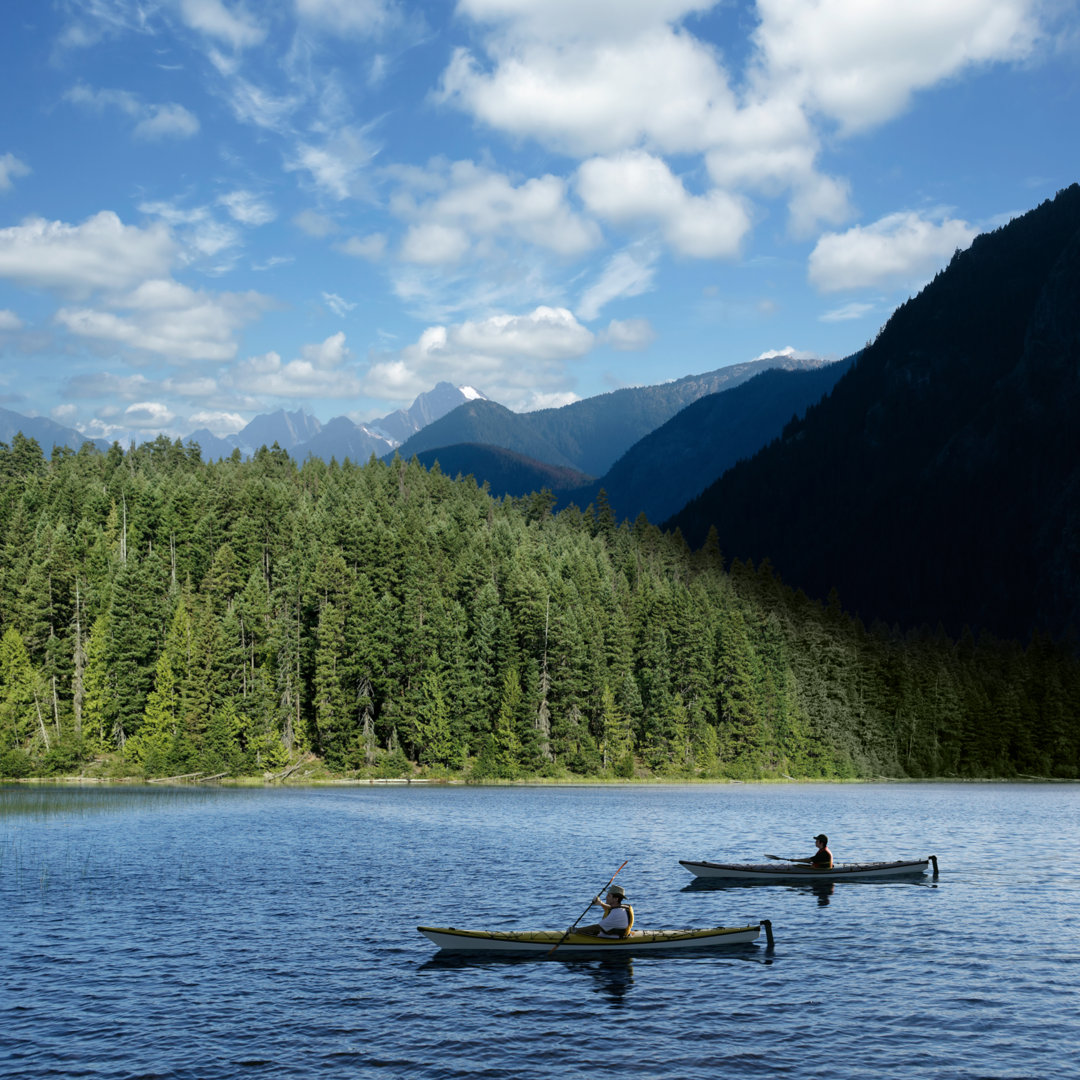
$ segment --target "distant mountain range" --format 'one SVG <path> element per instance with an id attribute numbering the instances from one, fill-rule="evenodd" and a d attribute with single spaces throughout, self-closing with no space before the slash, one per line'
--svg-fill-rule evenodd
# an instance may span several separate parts
<path id="1" fill-rule="evenodd" d="M 197 441 L 206 460 L 228 457 L 237 449 L 247 458 L 262 446 L 277 445 L 299 459 L 311 456 L 364 463 L 373 455 L 380 457 L 390 452 L 416 432 L 466 402 L 487 400 L 481 392 L 469 386 L 459 387 L 444 381 L 417 397 L 408 410 L 400 409 L 379 419 L 358 425 L 345 416 L 333 418 L 325 426 L 304 410 L 289 412 L 284 410 L 257 416 L 238 433 L 221 438 L 206 429 L 197 430 L 182 441 Z"/>
<path id="2" fill-rule="evenodd" d="M 108 441 L 91 439 L 72 429 L 44 417 L 29 417 L 4 409 L 0 407 L 0 441 L 10 445 L 15 435 L 21 432 L 25 437 L 35 439 L 47 457 L 55 447 L 66 447 L 76 450 L 86 442 L 91 442 L 103 451 L 108 449 L 109 445 Z"/>
<path id="3" fill-rule="evenodd" d="M 661 426 L 689 404 L 705 396 L 736 387 L 766 370 L 806 371 L 823 367 L 826 361 L 779 355 L 731 366 L 653 386 L 622 389 L 557 408 L 517 414 L 491 401 L 474 401 L 458 407 L 405 441 L 397 451 L 403 457 L 419 456 L 428 451 L 465 444 L 501 447 L 542 463 L 572 469 L 591 477 L 602 476 L 632 445 Z"/>
<path id="4" fill-rule="evenodd" d="M 902 306 L 823 401 L 787 427 L 780 439 L 730 470 L 668 522 L 698 546 L 714 526 L 724 555 L 756 561 L 769 557 L 785 581 L 821 598 L 835 587 L 844 606 L 869 620 L 942 626 L 954 634 L 967 624 L 1013 638 L 1041 630 L 1060 636 L 1080 629 L 1080 247 L 1080 186 L 1075 186 L 993 233 L 980 236 L 916 297 Z"/>

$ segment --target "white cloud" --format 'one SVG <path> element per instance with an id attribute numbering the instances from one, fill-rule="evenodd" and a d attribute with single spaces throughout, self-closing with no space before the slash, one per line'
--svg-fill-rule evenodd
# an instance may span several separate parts
<path id="1" fill-rule="evenodd" d="M 904 4 L 881 0 L 757 0 L 761 21 L 754 37 L 760 54 L 761 76 L 774 92 L 794 93 L 810 110 L 818 110 L 840 122 L 847 131 L 864 129 L 895 116 L 905 108 L 913 92 L 932 86 L 975 64 L 1022 59 L 1028 55 L 1038 34 L 1035 0 L 905 0 Z"/>
<path id="2" fill-rule="evenodd" d="M 656 333 L 648 320 L 643 318 L 636 318 L 624 320 L 611 320 L 607 328 L 598 336 L 599 340 L 620 351 L 639 351 L 648 347 L 656 338 Z"/>
<path id="3" fill-rule="evenodd" d="M 6 309 L 0 309 L 0 332 L 6 332 L 15 331 L 21 329 L 23 325 L 22 321 L 13 311 Z"/>
<path id="4" fill-rule="evenodd" d="M 339 201 L 349 198 L 367 196 L 368 190 L 367 169 L 379 149 L 370 141 L 366 130 L 345 125 L 321 145 L 300 143 L 293 156 L 286 164 L 286 170 L 308 172 L 318 189 Z"/>
<path id="5" fill-rule="evenodd" d="M 852 321 L 860 319 L 873 313 L 877 305 L 870 303 L 852 302 L 830 310 L 819 316 L 819 321 L 829 323 Z"/>
<path id="6" fill-rule="evenodd" d="M 618 298 L 639 295 L 651 289 L 655 272 L 656 253 L 648 249 L 638 247 L 622 251 L 611 258 L 597 280 L 584 293 L 578 305 L 578 314 L 582 319 L 591 320 L 597 317 L 601 309 L 608 303 Z"/>
<path id="7" fill-rule="evenodd" d="M 190 138 L 199 132 L 200 126 L 197 117 L 179 103 L 145 104 L 137 95 L 128 91 L 107 89 L 96 89 L 83 83 L 78 83 L 65 94 L 65 100 L 77 105 L 100 113 L 109 108 L 116 109 L 137 122 L 133 130 L 135 138 L 151 141 L 167 138 Z"/>
<path id="8" fill-rule="evenodd" d="M 780 349 L 767 350 L 761 353 L 754 359 L 758 360 L 783 358 L 792 359 L 817 359 L 818 357 L 816 353 L 798 350 L 791 346 L 787 346 Z"/>
<path id="9" fill-rule="evenodd" d="M 0 192 L 7 191 L 13 187 L 13 179 L 29 175 L 31 170 L 26 164 L 9 152 L 0 156 Z"/>
<path id="10" fill-rule="evenodd" d="M 249 358 L 229 369 L 223 379 L 226 384 L 236 389 L 260 395 L 296 400 L 313 397 L 328 398 L 359 397 L 363 390 L 354 369 L 344 333 L 338 332 L 321 343 L 303 346 L 300 357 L 285 363 L 276 351 Z"/>
<path id="11" fill-rule="evenodd" d="M 843 233 L 826 234 L 819 240 L 810 256 L 808 276 L 811 283 L 822 292 L 887 286 L 917 288 L 943 266 L 957 249 L 967 247 L 977 231 L 965 221 L 946 218 L 936 222 L 918 213 L 909 211 L 889 215 L 868 226 L 857 226 Z"/>
<path id="12" fill-rule="evenodd" d="M 485 319 L 427 328 L 416 343 L 399 351 L 375 357 L 364 382 L 366 391 L 373 396 L 406 402 L 441 379 L 483 387 L 488 396 L 514 409 L 534 408 L 554 394 L 566 395 L 566 364 L 587 354 L 594 346 L 596 338 L 567 309 L 542 306 L 525 315 L 496 315 Z"/>
<path id="13" fill-rule="evenodd" d="M 175 418 L 175 414 L 164 404 L 157 402 L 139 402 L 131 405 L 126 408 L 123 415 L 125 423 L 130 427 L 142 430 L 153 431 L 161 431 L 169 426 Z"/>
<path id="14" fill-rule="evenodd" d="M 295 0 L 295 7 L 298 16 L 338 36 L 359 35 L 365 36 L 375 34 L 396 20 L 393 6 L 378 0 Z"/>
<path id="15" fill-rule="evenodd" d="M 0 275 L 28 287 L 55 289 L 78 296 L 100 289 L 122 289 L 144 279 L 162 276 L 167 272 L 176 252 L 176 245 L 168 229 L 159 223 L 144 229 L 134 226 L 125 226 L 117 215 L 110 211 L 102 211 L 78 225 L 32 217 L 19 225 L 0 230 Z"/>
<path id="16" fill-rule="evenodd" d="M 487 42 L 495 66 L 488 71 L 470 51 L 457 50 L 443 75 L 437 100 L 457 105 L 491 127 L 517 136 L 534 138 L 551 147 L 577 155 L 613 152 L 645 143 L 664 152 L 692 152 L 704 150 L 731 119 L 737 107 L 726 77 L 710 47 L 690 34 L 656 24 L 625 40 L 604 32 L 595 39 L 553 44 L 525 33 L 509 42 L 496 36 Z"/>
<path id="17" fill-rule="evenodd" d="M 574 256 L 588 252 L 601 241 L 597 225 L 574 212 L 568 203 L 566 181 L 550 174 L 516 184 L 507 176 L 466 160 L 452 163 L 432 162 L 427 169 L 398 170 L 397 175 L 401 185 L 391 204 L 397 215 L 417 222 L 419 228 L 429 225 L 496 242 L 506 239 L 520 240 L 559 255 Z"/>
<path id="18" fill-rule="evenodd" d="M 232 218 L 241 224 L 259 226 L 267 224 L 275 219 L 276 213 L 269 203 L 248 191 L 239 189 L 219 197 L 218 202 L 225 207 Z"/>
<path id="19" fill-rule="evenodd" d="M 246 425 L 247 421 L 239 413 L 220 411 L 195 411 L 188 416 L 188 425 L 194 430 L 206 429 L 216 436 L 221 437 L 238 432 Z"/>
<path id="20" fill-rule="evenodd" d="M 374 233 L 363 237 L 355 236 L 333 246 L 339 251 L 350 256 L 376 261 L 381 258 L 386 250 L 387 238 L 384 233 Z"/>
<path id="21" fill-rule="evenodd" d="M 266 30 L 238 4 L 231 10 L 220 0 L 179 0 L 180 12 L 187 25 L 199 32 L 239 50 L 260 44 L 266 38 Z"/>
<path id="22" fill-rule="evenodd" d="M 138 138 L 149 140 L 168 138 L 190 138 L 199 132 L 200 128 L 198 119 L 182 105 L 174 104 L 152 105 L 148 107 L 146 116 L 136 125 L 133 133 Z"/>
<path id="23" fill-rule="evenodd" d="M 336 233 L 339 227 L 333 219 L 323 214 L 308 210 L 304 210 L 295 215 L 292 222 L 309 236 L 319 239 Z"/>
<path id="24" fill-rule="evenodd" d="M 470 245 L 468 236 L 462 228 L 438 223 L 425 223 L 410 227 L 403 240 L 400 254 L 403 261 L 427 265 L 434 265 L 455 262 L 462 258 L 468 250 Z"/>
<path id="25" fill-rule="evenodd" d="M 176 360 L 230 360 L 236 353 L 235 333 L 243 324 L 265 309 L 267 301 L 256 293 L 235 294 L 198 292 L 171 280 L 147 280 L 128 294 L 113 298 L 109 307 L 61 308 L 56 315 L 57 322 L 71 333 L 102 343 L 112 344 Z"/>
<path id="26" fill-rule="evenodd" d="M 356 303 L 351 303 L 345 300 L 339 295 L 332 293 L 323 292 L 322 297 L 324 302 L 337 317 L 342 318 L 350 311 L 356 308 Z"/>

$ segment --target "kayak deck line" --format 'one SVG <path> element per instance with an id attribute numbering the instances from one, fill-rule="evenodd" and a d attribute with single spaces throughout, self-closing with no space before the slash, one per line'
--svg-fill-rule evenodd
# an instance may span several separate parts
<path id="1" fill-rule="evenodd" d="M 452 927 L 417 926 L 417 930 L 442 949 L 470 951 L 488 951 L 548 953 L 558 944 L 560 952 L 614 952 L 643 951 L 753 943 L 764 928 L 769 944 L 774 940 L 770 920 L 763 920 L 759 923 L 741 927 L 725 927 L 648 931 L 634 931 L 626 938 L 603 938 L 591 935 L 558 931 L 503 931 L 459 929 Z"/>
<path id="2" fill-rule="evenodd" d="M 733 880 L 797 879 L 826 880 L 850 879 L 859 880 L 924 875 L 932 864 L 934 878 L 938 878 L 938 864 L 936 855 L 921 859 L 898 860 L 887 862 L 837 864 L 827 869 L 792 863 L 746 864 L 680 860 L 680 865 L 697 877 Z"/>

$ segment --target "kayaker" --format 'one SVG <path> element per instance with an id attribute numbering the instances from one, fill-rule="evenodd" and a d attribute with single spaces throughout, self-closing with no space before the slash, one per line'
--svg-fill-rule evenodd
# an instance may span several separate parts
<path id="1" fill-rule="evenodd" d="M 807 863 L 816 869 L 831 869 L 833 865 L 833 856 L 828 847 L 828 837 L 824 834 L 820 834 L 814 838 L 817 849 L 813 855 L 806 858 L 792 859 L 791 862 Z"/>
<path id="2" fill-rule="evenodd" d="M 603 907 L 604 915 L 600 922 L 582 927 L 574 928 L 574 933 L 603 937 L 621 937 L 626 935 L 633 922 L 632 908 L 624 904 L 625 892 L 621 886 L 613 885 L 608 891 L 606 900 L 602 901 L 597 896 L 592 903 Z"/>

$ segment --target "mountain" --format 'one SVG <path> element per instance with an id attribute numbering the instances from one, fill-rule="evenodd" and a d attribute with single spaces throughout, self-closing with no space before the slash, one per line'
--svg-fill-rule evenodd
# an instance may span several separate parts
<path id="1" fill-rule="evenodd" d="M 618 390 L 553 409 L 517 414 L 498 406 L 493 409 L 473 407 L 484 403 L 469 402 L 445 416 L 440 425 L 429 425 L 398 448 L 402 457 L 408 458 L 423 451 L 459 443 L 487 444 L 508 449 L 545 463 L 573 468 L 592 477 L 602 475 L 636 442 L 660 426 L 687 405 L 705 395 L 731 388 L 768 369 L 805 370 L 820 367 L 825 361 L 780 355 L 731 366 L 653 386 Z"/>
<path id="2" fill-rule="evenodd" d="M 560 503 L 572 501 L 583 507 L 595 501 L 601 488 L 617 520 L 634 519 L 643 512 L 651 522 L 665 521 L 739 460 L 748 458 L 780 434 L 785 424 L 822 398 L 854 363 L 854 357 L 807 370 L 771 369 L 732 388 L 698 399 L 631 447 L 602 478 L 565 494 Z"/>
<path id="3" fill-rule="evenodd" d="M 303 409 L 292 412 L 279 410 L 271 414 L 258 415 L 236 434 L 237 443 L 249 453 L 263 446 L 271 446 L 276 442 L 279 447 L 291 453 L 323 430 L 320 421 Z"/>
<path id="4" fill-rule="evenodd" d="M 442 380 L 431 390 L 418 396 L 408 410 L 398 410 L 378 420 L 372 421 L 366 426 L 384 435 L 394 446 L 399 445 L 411 436 L 466 402 L 474 400 L 487 400 L 483 393 L 469 386 L 459 387 Z"/>
<path id="5" fill-rule="evenodd" d="M 21 432 L 25 437 L 35 439 L 47 457 L 58 446 L 78 449 L 83 443 L 92 442 L 100 449 L 107 451 L 110 444 L 107 440 L 96 440 L 88 438 L 77 431 L 44 417 L 27 417 L 0 407 L 0 441 L 10 445 L 15 435 Z"/>
<path id="6" fill-rule="evenodd" d="M 821 598 L 835 586 L 844 606 L 864 617 L 911 626 L 940 623 L 953 634 L 966 625 L 1020 638 L 1038 629 L 1060 636 L 1080 628 L 1080 444 L 1075 421 L 1080 412 L 1080 186 L 1076 185 L 993 233 L 981 235 L 918 295 L 900 308 L 828 396 L 750 461 L 739 463 L 667 523 L 697 546 L 714 525 L 725 556 L 757 561 L 768 557 L 785 581 Z"/>
<path id="7" fill-rule="evenodd" d="M 459 406 L 442 418 L 432 423 L 410 438 L 395 452 L 406 459 L 424 452 L 463 444 L 486 445 L 509 450 L 542 463 L 568 468 L 577 468 L 555 445 L 533 429 L 529 414 L 518 414 L 492 401 L 474 400 Z"/>
<path id="8" fill-rule="evenodd" d="M 489 445 L 457 444 L 452 446 L 420 452 L 416 456 L 425 467 L 431 468 L 437 461 L 442 472 L 450 477 L 473 476 L 478 485 L 488 484 L 490 491 L 496 495 L 522 496 L 546 489 L 555 494 L 577 490 L 592 480 L 579 472 L 569 468 L 545 464 L 512 451 Z"/>
<path id="9" fill-rule="evenodd" d="M 374 454 L 377 458 L 392 450 L 394 445 L 385 435 L 372 430 L 366 425 L 358 425 L 346 417 L 337 417 L 328 422 L 317 434 L 302 444 L 300 448 L 304 457 L 315 456 L 327 461 L 334 457 L 339 463 L 347 458 L 357 464 L 364 464 Z"/>

